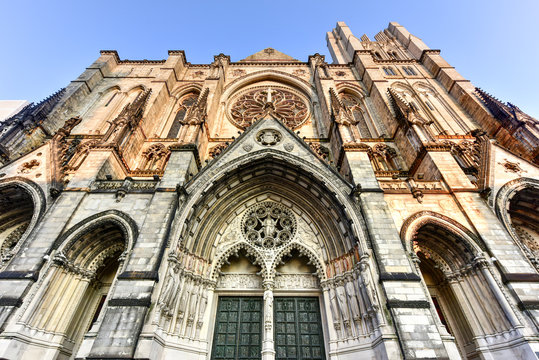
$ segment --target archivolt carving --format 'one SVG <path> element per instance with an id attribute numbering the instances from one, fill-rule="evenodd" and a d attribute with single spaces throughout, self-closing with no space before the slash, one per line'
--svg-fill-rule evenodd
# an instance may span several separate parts
<path id="1" fill-rule="evenodd" d="M 228 146 L 228 143 L 220 143 L 210 149 L 208 154 L 211 159 L 218 157 Z"/>
<path id="2" fill-rule="evenodd" d="M 414 214 L 407 218 L 401 227 L 400 236 L 405 245 L 409 251 L 412 251 L 412 244 L 407 242 L 413 240 L 413 238 L 419 229 L 427 223 L 433 223 L 455 234 L 464 240 L 465 245 L 473 254 L 487 250 L 485 245 L 481 239 L 461 224 L 448 217 L 438 213 L 430 211 L 422 211 Z"/>
<path id="3" fill-rule="evenodd" d="M 516 229 L 513 225 L 508 211 L 510 207 L 511 199 L 521 191 L 527 189 L 535 189 L 539 190 L 539 180 L 531 178 L 523 177 L 508 182 L 501 187 L 496 196 L 495 210 L 498 217 L 508 232 L 515 242 L 522 250 L 534 266 L 539 270 L 539 260 L 534 250 L 537 251 L 532 238 L 521 229 Z"/>
<path id="4" fill-rule="evenodd" d="M 179 212 L 178 222 L 182 223 L 187 214 L 192 207 L 198 207 L 205 197 L 208 192 L 208 183 L 219 184 L 231 178 L 231 174 L 241 168 L 248 164 L 261 163 L 267 158 L 273 162 L 277 161 L 281 161 L 287 164 L 293 163 L 294 171 L 300 170 L 307 173 L 305 175 L 312 179 L 317 179 L 324 185 L 318 185 L 328 189 L 327 194 L 332 194 L 331 197 L 335 197 L 332 202 L 343 204 L 347 216 L 351 217 L 351 221 L 358 224 L 362 223 L 361 219 L 357 218 L 357 212 L 351 210 L 355 208 L 355 204 L 350 202 L 349 195 L 351 188 L 346 191 L 346 187 L 338 184 L 348 184 L 345 180 L 341 180 L 340 176 L 330 168 L 325 168 L 321 169 L 302 159 L 287 153 L 283 155 L 280 151 L 274 151 L 271 148 L 241 156 L 232 161 L 228 161 L 221 157 L 198 173 L 186 186 L 186 191 L 190 194 L 185 205 L 184 209 Z M 184 231 L 186 231 L 185 227 L 178 227 L 174 238 L 178 239 Z M 356 234 L 352 228 L 351 230 L 356 237 L 363 238 L 364 234 L 360 233 Z M 362 248 L 366 245 L 366 241 L 360 241 Z M 327 250 L 331 252 L 332 248 Z"/>
<path id="5" fill-rule="evenodd" d="M 41 187 L 35 183 L 22 177 L 13 177 L 0 180 L 0 192 L 2 188 L 15 186 L 28 193 L 32 199 L 34 208 L 33 209 L 33 213 L 30 221 L 24 228 L 18 228 L 17 231 L 23 231 L 20 235 L 14 233 L 13 236 L 17 235 L 17 239 L 11 239 L 13 240 L 6 239 L 2 245 L 2 252 L 0 253 L 4 258 L 0 260 L 4 262 L 9 260 L 13 254 L 15 254 L 25 242 L 45 212 L 46 206 L 46 197 Z M 17 244 L 11 247 L 12 243 L 8 245 L 9 241 L 17 241 Z M 10 246 L 11 250 L 8 252 L 3 251 L 6 246 Z"/>
<path id="6" fill-rule="evenodd" d="M 116 210 L 109 210 L 93 215 L 73 226 L 59 237 L 55 242 L 52 249 L 58 249 L 64 252 L 72 246 L 78 239 L 81 236 L 89 230 L 108 222 L 113 223 L 119 227 L 124 235 L 125 249 L 131 249 L 134 242 L 138 236 L 138 227 L 133 219 L 123 212 Z"/>

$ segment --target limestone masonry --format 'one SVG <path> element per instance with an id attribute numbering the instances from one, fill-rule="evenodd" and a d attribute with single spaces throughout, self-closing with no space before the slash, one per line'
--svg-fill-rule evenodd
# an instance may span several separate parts
<path id="1" fill-rule="evenodd" d="M 372 38 L 355 36 L 342 21 L 326 37 L 333 63 L 316 53 L 303 62 L 269 47 L 235 63 L 225 54 L 216 55 L 210 64 L 189 64 L 183 51 L 170 51 L 166 60 L 122 60 L 115 51 L 104 51 L 75 81 L 39 104 L 27 104 L 0 125 L 0 359 L 75 359 L 328 359 L 536 359 L 539 352 L 539 122 L 511 104 L 502 102 L 468 82 L 435 51 L 395 22 Z"/>

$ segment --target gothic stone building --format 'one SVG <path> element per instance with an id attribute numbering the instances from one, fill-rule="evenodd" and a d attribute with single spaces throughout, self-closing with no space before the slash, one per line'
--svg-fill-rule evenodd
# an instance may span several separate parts
<path id="1" fill-rule="evenodd" d="M 41 103 L 29 105 L 0 126 L 0 218 L 0 357 L 7 359 L 339 359 L 536 359 L 539 337 L 539 122 L 513 105 L 499 101 L 466 80 L 435 51 L 395 22 L 374 37 L 355 37 L 343 22 L 326 36 L 333 63 L 316 53 L 303 62 L 269 47 L 237 62 L 220 53 L 211 64 L 189 64 L 183 51 L 170 51 L 167 60 L 121 60 L 115 51 L 101 51 L 101 56 L 67 87 Z"/>

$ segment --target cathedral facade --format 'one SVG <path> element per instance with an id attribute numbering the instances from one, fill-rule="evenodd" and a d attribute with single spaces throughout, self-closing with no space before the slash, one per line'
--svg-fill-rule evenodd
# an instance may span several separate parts
<path id="1" fill-rule="evenodd" d="M 269 47 L 237 62 L 220 53 L 211 64 L 189 64 L 183 51 L 170 51 L 166 60 L 122 60 L 115 51 L 102 51 L 100 57 L 67 87 L 38 104 L 30 104 L 0 125 L 0 359 L 265 359 L 536 359 L 539 352 L 539 122 L 510 103 L 503 103 L 466 80 L 433 49 L 395 22 L 373 37 L 356 37 L 342 21 L 326 36 L 333 63 L 316 53 L 303 62 Z"/>

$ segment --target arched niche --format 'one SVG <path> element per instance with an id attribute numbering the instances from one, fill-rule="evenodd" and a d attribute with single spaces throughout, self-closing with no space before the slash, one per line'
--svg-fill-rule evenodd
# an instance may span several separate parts
<path id="1" fill-rule="evenodd" d="M 496 213 L 515 242 L 522 250 L 531 263 L 539 270 L 539 180 L 530 178 L 520 178 L 510 181 L 501 187 L 496 197 Z"/>
<path id="2" fill-rule="evenodd" d="M 500 342 L 508 341 L 501 334 L 511 331 L 518 325 L 513 310 L 506 301 L 499 283 L 496 279 L 497 274 L 485 254 L 485 249 L 481 241 L 465 227 L 451 219 L 440 214 L 426 211 L 415 214 L 406 220 L 401 231 L 401 236 L 411 254 L 431 297 L 431 311 L 441 334 L 445 336 L 446 346 L 454 347 L 455 345 L 463 358 L 480 356 L 483 339 L 494 337 Z M 447 337 L 450 333 L 454 338 L 454 343 Z"/>
<path id="3" fill-rule="evenodd" d="M 122 271 L 127 256 L 138 233 L 135 223 L 126 215 L 117 211 L 107 211 L 93 216 L 75 225 L 58 238 L 54 246 L 55 250 L 44 271 L 44 275 L 39 282 L 39 290 L 32 299 L 22 318 L 25 325 L 32 330 L 37 338 L 46 337 L 49 332 L 61 335 L 58 345 L 62 348 L 62 352 L 74 355 L 79 347 L 84 335 L 94 326 L 99 327 L 107 301 L 107 297 L 114 284 L 117 274 Z"/>
<path id="4" fill-rule="evenodd" d="M 31 181 L 21 177 L 15 177 L 0 180 L 0 267 L 4 267 L 21 246 L 35 227 L 45 211 L 46 205 L 45 195 L 40 187 Z"/>

